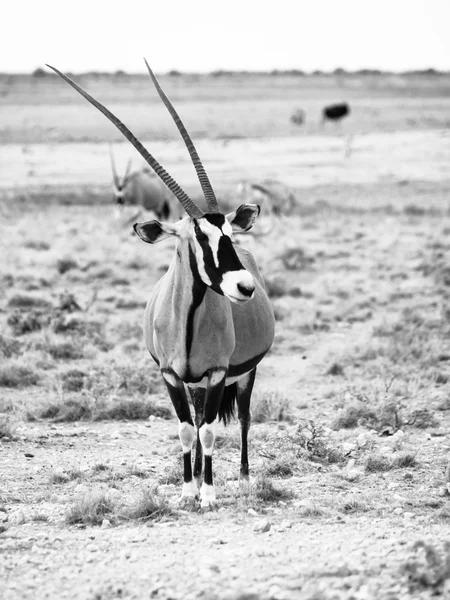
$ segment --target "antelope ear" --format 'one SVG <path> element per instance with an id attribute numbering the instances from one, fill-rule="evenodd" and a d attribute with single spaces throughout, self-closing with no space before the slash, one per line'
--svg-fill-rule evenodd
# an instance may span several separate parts
<path id="1" fill-rule="evenodd" d="M 159 242 L 172 236 L 179 236 L 178 229 L 176 226 L 166 222 L 161 223 L 156 220 L 153 220 L 141 223 L 136 223 L 132 226 L 134 230 L 143 241 L 151 244 Z"/>
<path id="2" fill-rule="evenodd" d="M 243 204 L 235 211 L 226 215 L 226 217 L 232 227 L 234 233 L 249 231 L 254 224 L 260 212 L 260 208 L 259 205 L 253 204 Z"/>

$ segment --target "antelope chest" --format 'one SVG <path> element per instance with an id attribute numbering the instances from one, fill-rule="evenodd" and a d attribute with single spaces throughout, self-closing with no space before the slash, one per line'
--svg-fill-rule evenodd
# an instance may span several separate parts
<path id="1" fill-rule="evenodd" d="M 197 307 L 191 303 L 184 312 L 180 307 L 170 312 L 165 305 L 159 310 L 155 307 L 153 318 L 149 320 L 151 330 L 147 339 L 150 352 L 158 360 L 160 368 L 171 369 L 186 383 L 194 384 L 200 383 L 210 369 L 223 368 L 228 368 L 229 362 L 235 348 L 235 333 L 232 313 L 229 301 L 207 289 L 204 299 Z"/>

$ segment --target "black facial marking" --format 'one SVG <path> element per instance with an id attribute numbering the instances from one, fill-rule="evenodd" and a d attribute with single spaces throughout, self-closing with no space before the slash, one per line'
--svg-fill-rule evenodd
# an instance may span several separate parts
<path id="1" fill-rule="evenodd" d="M 203 253 L 203 265 L 206 273 L 211 282 L 210 286 L 217 294 L 224 295 L 220 287 L 225 272 L 241 270 L 244 268 L 237 255 L 232 242 L 228 235 L 223 234 L 222 228 L 225 223 L 225 216 L 219 213 L 205 215 L 204 219 L 220 230 L 221 236 L 219 240 L 217 257 L 218 261 L 218 268 L 216 265 L 207 235 L 203 233 L 197 221 L 194 218 L 194 229 L 196 238 L 202 249 Z"/>
<path id="2" fill-rule="evenodd" d="M 211 224 L 221 229 L 225 222 L 225 217 L 223 214 L 219 213 L 212 213 L 204 216 L 205 220 L 206 220 Z"/>

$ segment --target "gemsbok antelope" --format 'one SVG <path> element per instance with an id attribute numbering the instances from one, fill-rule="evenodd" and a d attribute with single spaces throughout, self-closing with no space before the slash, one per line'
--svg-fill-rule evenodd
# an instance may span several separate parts
<path id="1" fill-rule="evenodd" d="M 271 213 L 278 216 L 283 215 L 287 215 L 291 213 L 296 203 L 296 197 L 293 190 L 280 181 L 270 179 L 259 181 L 242 181 L 238 183 L 236 190 L 236 195 L 239 201 L 250 203 L 255 203 L 262 207 L 265 214 L 270 215 Z"/>
<path id="2" fill-rule="evenodd" d="M 257 205 L 245 204 L 226 216 L 220 211 L 213 189 L 191 139 L 180 118 L 146 62 L 150 76 L 162 100 L 172 117 L 188 149 L 206 200 L 207 212 L 203 212 L 118 118 L 74 82 L 55 68 L 51 68 L 109 119 L 133 145 L 181 203 L 189 216 L 173 224 L 154 220 L 135 224 L 134 229 L 143 241 L 152 244 L 169 237 L 177 238 L 177 247 L 169 269 L 156 285 L 146 308 L 144 320 L 144 337 L 149 352 L 159 367 L 179 421 L 179 433 L 184 459 L 184 479 L 181 501 L 193 502 L 198 496 L 204 462 L 204 471 L 200 494 L 202 509 L 214 506 L 216 499 L 213 482 L 212 459 L 217 418 L 227 423 L 237 402 L 241 433 L 241 454 L 240 477 L 245 480 L 249 474 L 247 436 L 250 424 L 250 402 L 257 366 L 272 345 L 275 325 L 273 311 L 254 259 L 250 252 L 233 244 L 232 233 L 251 229 L 260 211 Z M 196 433 L 188 399 L 187 388 L 191 397 L 195 412 Z M 193 471 L 191 451 L 196 437 L 196 449 Z"/>
<path id="3" fill-rule="evenodd" d="M 124 177 L 122 178 L 118 175 L 115 163 L 113 151 L 110 144 L 109 149 L 111 166 L 113 178 L 113 186 L 114 202 L 118 212 L 125 207 L 134 206 L 138 209 L 134 214 L 133 219 L 138 218 L 143 210 L 147 211 L 151 211 L 160 219 L 166 219 L 170 217 L 174 218 L 176 199 L 172 193 L 156 175 L 153 171 L 147 168 L 143 168 L 139 170 L 131 171 L 131 160 L 128 161 Z"/>

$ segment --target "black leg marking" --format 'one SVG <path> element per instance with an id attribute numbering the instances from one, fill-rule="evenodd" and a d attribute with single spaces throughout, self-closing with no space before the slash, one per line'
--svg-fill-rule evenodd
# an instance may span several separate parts
<path id="1" fill-rule="evenodd" d="M 213 485 L 212 464 L 212 456 L 210 455 L 206 455 L 205 458 L 205 463 L 204 480 L 205 484 L 212 486 Z"/>
<path id="2" fill-rule="evenodd" d="M 196 445 L 194 465 L 194 477 L 197 481 L 197 484 L 200 485 L 202 475 L 203 461 L 203 453 L 199 435 L 199 429 L 204 417 L 205 390 L 201 388 L 191 388 L 189 390 L 195 411 L 195 423 L 197 432 L 196 441 Z"/>
<path id="3" fill-rule="evenodd" d="M 189 447 L 189 442 L 183 442 L 183 435 L 188 434 L 187 439 L 189 441 L 189 432 L 182 433 L 183 424 L 192 427 L 192 432 L 194 427 L 188 400 L 183 383 L 173 371 L 169 370 L 161 370 L 165 382 L 173 405 L 180 423 L 180 438 L 182 443 L 187 445 L 183 448 Z M 183 452 L 184 468 L 184 480 L 185 484 L 189 484 L 192 480 L 192 472 L 191 449 Z"/>
<path id="4" fill-rule="evenodd" d="M 188 401 L 183 383 L 174 372 L 170 370 L 162 369 L 161 372 L 165 382 L 173 405 L 178 418 L 181 423 L 186 422 L 193 426 L 193 422 Z"/>
<path id="5" fill-rule="evenodd" d="M 191 453 L 190 451 L 183 454 L 184 466 L 184 483 L 188 483 L 192 481 L 192 466 Z"/>
<path id="6" fill-rule="evenodd" d="M 239 418 L 241 429 L 241 458 L 240 477 L 243 479 L 248 479 L 249 474 L 248 453 L 248 432 L 250 428 L 251 419 L 250 410 L 250 402 L 256 374 L 256 367 L 248 375 L 237 381 L 238 418 Z"/>

